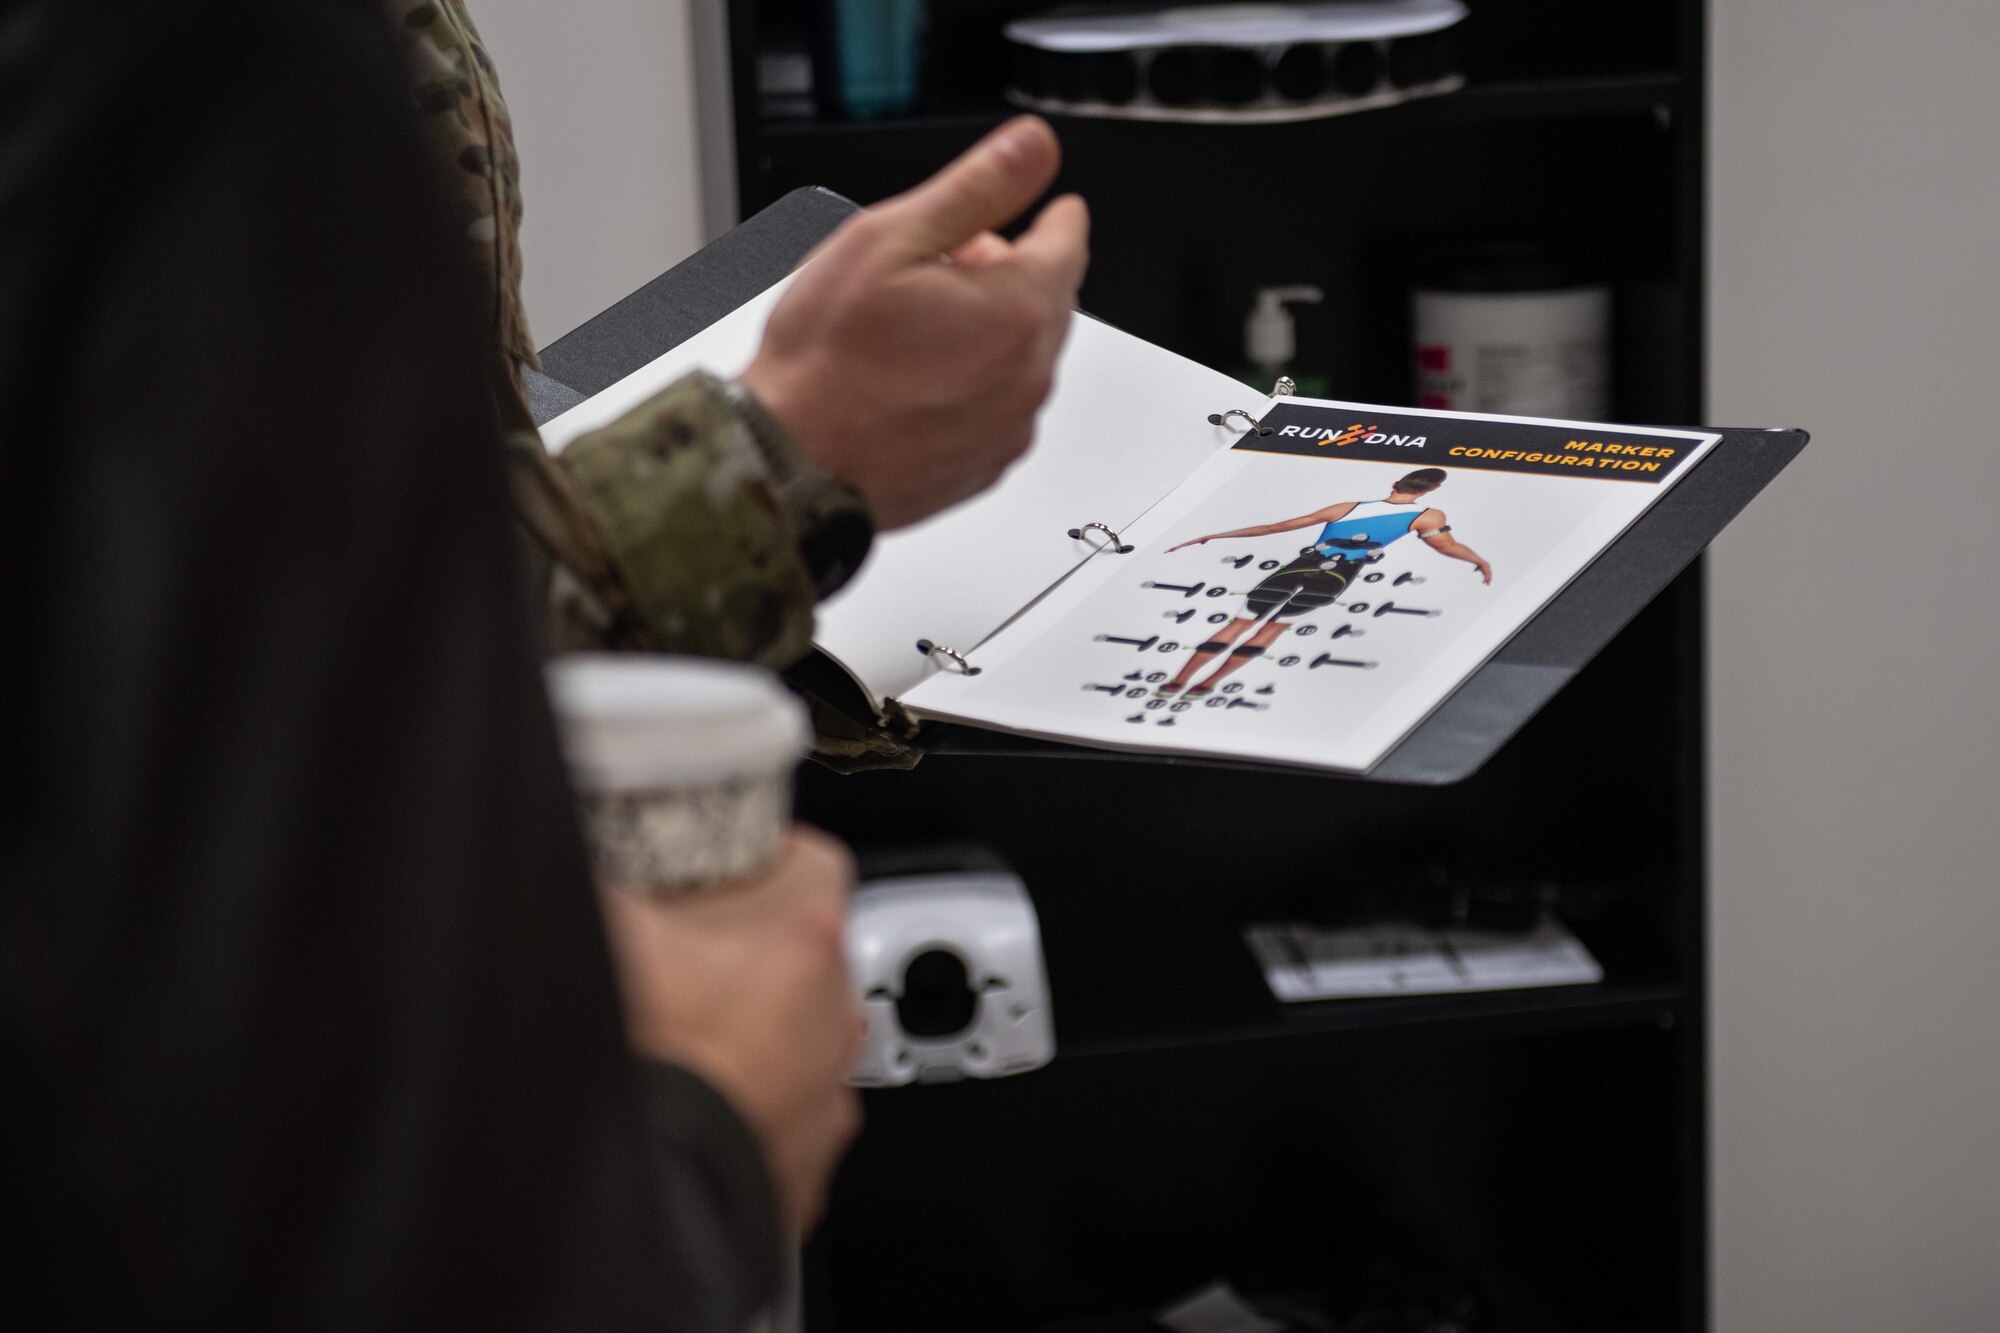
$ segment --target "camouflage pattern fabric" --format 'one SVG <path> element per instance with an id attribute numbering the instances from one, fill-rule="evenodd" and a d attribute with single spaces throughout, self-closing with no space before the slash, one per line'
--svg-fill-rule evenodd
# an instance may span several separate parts
<path id="1" fill-rule="evenodd" d="M 510 118 L 494 67 L 462 0 L 384 0 L 386 11 L 405 56 L 421 118 L 439 161 L 449 168 L 447 199 L 459 213 L 478 290 L 487 306 L 502 363 L 503 382 L 511 386 L 517 400 L 500 404 L 508 426 L 532 425 L 517 367 L 540 365 L 520 297 L 522 263 L 518 241 L 522 215 L 519 162 Z"/>
<path id="2" fill-rule="evenodd" d="M 600 533 L 633 614 L 654 649 L 787 665 L 807 651 L 811 636 L 813 590 L 788 519 L 777 504 L 766 467 L 746 428 L 712 378 L 696 373 L 607 426 L 573 440 L 557 461 Z"/>
<path id="3" fill-rule="evenodd" d="M 762 439 L 710 377 L 690 376 L 611 424 L 573 441 L 558 460 L 549 457 L 534 429 L 519 368 L 539 365 L 521 301 L 521 173 L 509 114 L 494 66 L 462 0 L 382 0 L 404 51 L 421 119 L 449 182 L 449 199 L 462 210 L 468 255 L 482 298 L 489 303 L 499 360 L 497 406 L 506 436 L 509 475 L 518 515 L 548 559 L 547 646 L 550 651 L 614 648 L 715 656 L 784 668 L 810 649 L 815 591 L 796 536 L 816 513 L 793 511 L 797 488 L 780 485 L 768 458 L 796 455 L 796 444 Z M 811 697 L 822 757 L 847 768 L 905 767 L 916 761 L 916 749 Z"/>

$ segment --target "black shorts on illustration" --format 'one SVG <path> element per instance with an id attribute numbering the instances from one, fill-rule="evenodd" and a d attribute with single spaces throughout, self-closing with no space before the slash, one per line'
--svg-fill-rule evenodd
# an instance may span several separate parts
<path id="1" fill-rule="evenodd" d="M 1364 562 L 1328 559 L 1316 550 L 1309 548 L 1295 560 L 1264 578 L 1247 595 L 1248 607 L 1253 617 L 1262 617 L 1283 605 L 1286 616 L 1309 612 L 1331 604 L 1344 591 Z"/>

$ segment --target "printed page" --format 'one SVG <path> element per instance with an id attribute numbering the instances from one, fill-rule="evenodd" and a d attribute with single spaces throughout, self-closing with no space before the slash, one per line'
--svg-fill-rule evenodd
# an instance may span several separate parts
<path id="1" fill-rule="evenodd" d="M 918 714 L 1114 748 L 1161 750 L 1360 771 L 1373 766 L 1715 444 L 1715 435 L 1282 399 L 1231 449 L 1215 457 L 1126 534 L 1132 554 L 1101 557 L 972 656 L 978 675 L 939 675 L 903 699 Z"/>
<path id="2" fill-rule="evenodd" d="M 819 608 L 814 642 L 853 674 L 878 707 L 941 670 L 915 646 L 920 639 L 968 652 L 1093 554 L 1107 540 L 1101 532 L 1066 535 L 1095 521 L 1120 532 L 1208 458 L 1234 441 L 1237 431 L 1206 419 L 1229 410 L 1264 411 L 1271 400 L 1236 381 L 1080 314 L 1074 319 L 1029 453 L 986 492 L 920 524 L 880 536 L 851 584 Z M 544 427 L 542 435 L 552 451 L 624 414 L 695 368 L 732 376 L 748 365 L 787 281 Z"/>

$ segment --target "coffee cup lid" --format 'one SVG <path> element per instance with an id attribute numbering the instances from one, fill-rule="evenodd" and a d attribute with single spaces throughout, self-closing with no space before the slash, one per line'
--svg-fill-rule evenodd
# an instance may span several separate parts
<path id="1" fill-rule="evenodd" d="M 811 732 L 805 708 L 770 672 L 748 665 L 707 659 L 645 654 L 575 654 L 556 659 L 545 671 L 573 782 L 584 789 L 672 787 L 707 783 L 791 769 L 810 748 Z"/>

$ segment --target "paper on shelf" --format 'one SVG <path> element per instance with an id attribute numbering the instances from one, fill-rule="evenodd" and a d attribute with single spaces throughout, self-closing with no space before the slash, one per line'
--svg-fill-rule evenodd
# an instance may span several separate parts
<path id="1" fill-rule="evenodd" d="M 1341 929 L 1271 924 L 1246 927 L 1243 938 L 1263 968 L 1268 986 L 1278 1000 L 1290 1002 L 1359 997 L 1458 993 L 1594 983 L 1603 980 L 1602 970 L 1585 946 L 1560 923 L 1550 918 L 1526 933 L 1457 928 L 1437 930 L 1412 924 L 1388 922 Z"/>

